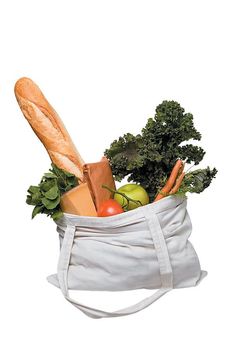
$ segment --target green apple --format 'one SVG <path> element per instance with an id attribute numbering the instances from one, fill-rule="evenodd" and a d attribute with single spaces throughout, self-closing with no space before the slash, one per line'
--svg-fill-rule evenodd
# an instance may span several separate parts
<path id="1" fill-rule="evenodd" d="M 141 204 L 137 202 L 137 203 L 130 201 L 128 205 L 127 210 L 131 210 L 136 208 L 142 205 L 145 205 L 149 203 L 149 197 L 145 189 L 141 186 L 137 184 L 132 183 L 121 186 L 117 191 L 121 193 L 122 193 L 129 198 L 141 202 Z M 120 194 L 116 193 L 115 192 L 114 197 L 114 198 L 122 207 L 127 204 L 127 199 Z"/>

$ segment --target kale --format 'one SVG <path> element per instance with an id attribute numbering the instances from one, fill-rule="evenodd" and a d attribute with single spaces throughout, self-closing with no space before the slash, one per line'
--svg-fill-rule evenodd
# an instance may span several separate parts
<path id="1" fill-rule="evenodd" d="M 28 193 L 26 201 L 27 204 L 35 206 L 32 213 L 32 218 L 34 218 L 37 214 L 42 213 L 48 216 L 52 217 L 53 220 L 58 220 L 63 214 L 60 207 L 60 198 L 62 194 L 68 191 L 74 187 L 78 185 L 78 180 L 76 176 L 72 174 L 57 167 L 56 165 L 52 164 L 52 168 L 48 171 L 50 172 L 44 174 L 38 186 L 29 186 Z"/>
<path id="2" fill-rule="evenodd" d="M 104 154 L 109 159 L 113 174 L 117 181 L 121 181 L 124 177 L 128 176 L 128 181 L 133 181 L 142 185 L 148 192 L 151 201 L 154 199 L 156 194 L 160 191 L 168 177 L 177 159 L 179 158 L 195 165 L 198 165 L 204 157 L 205 152 L 201 147 L 191 144 L 186 144 L 187 141 L 192 140 L 200 141 L 201 135 L 194 126 L 192 113 L 185 113 L 185 110 L 176 101 L 163 101 L 156 109 L 154 118 L 149 118 L 145 127 L 142 129 L 141 134 L 135 135 L 128 133 L 116 140 L 112 142 L 109 149 L 105 150 Z M 204 184 L 205 189 L 208 184 Z"/>
<path id="3" fill-rule="evenodd" d="M 176 194 L 181 194 L 185 195 L 187 192 L 194 193 L 200 193 L 206 189 L 210 184 L 212 180 L 216 176 L 217 172 L 216 167 L 211 170 L 208 166 L 206 169 L 198 169 L 188 173 L 185 176 L 179 190 Z"/>

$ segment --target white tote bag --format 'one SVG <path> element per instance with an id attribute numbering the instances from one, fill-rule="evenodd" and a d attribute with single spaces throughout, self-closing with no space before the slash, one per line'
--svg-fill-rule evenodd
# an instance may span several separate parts
<path id="1" fill-rule="evenodd" d="M 173 288 L 191 287 L 197 285 L 207 272 L 201 270 L 197 254 L 188 239 L 191 233 L 192 228 L 190 219 L 186 209 L 187 199 L 174 196 L 168 196 L 157 202 L 146 205 L 125 213 L 109 217 L 88 217 L 65 214 L 57 223 L 57 229 L 59 234 L 61 247 L 57 273 L 48 277 L 50 283 L 60 288 L 66 299 L 87 315 L 93 318 L 114 317 L 128 315 L 140 311 L 151 304 Z M 80 303 L 72 299 L 69 294 L 69 290 L 97 290 L 116 291 L 142 289 L 158 289 L 155 293 L 132 306 L 113 312 L 109 312 L 93 308 Z"/>

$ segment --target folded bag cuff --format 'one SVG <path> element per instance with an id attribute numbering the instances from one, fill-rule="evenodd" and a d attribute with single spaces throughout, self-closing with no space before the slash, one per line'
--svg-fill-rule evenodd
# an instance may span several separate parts
<path id="1" fill-rule="evenodd" d="M 123 225 L 129 224 L 133 221 L 135 221 L 139 218 L 144 218 L 144 215 L 150 210 L 155 213 L 160 213 L 176 207 L 181 204 L 184 204 L 185 207 L 187 203 L 187 197 L 172 196 L 168 196 L 157 202 L 145 205 L 133 210 L 131 210 L 127 213 L 123 213 L 112 216 L 104 217 L 106 218 L 87 216 L 81 216 L 64 213 L 62 218 L 55 223 L 60 227 L 66 227 L 67 225 L 80 226 L 84 226 L 115 227 L 113 228 Z"/>

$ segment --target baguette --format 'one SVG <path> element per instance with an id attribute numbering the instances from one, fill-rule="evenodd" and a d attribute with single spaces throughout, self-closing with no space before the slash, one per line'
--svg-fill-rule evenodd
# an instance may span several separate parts
<path id="1" fill-rule="evenodd" d="M 15 85 L 15 95 L 19 105 L 25 117 L 33 130 L 45 147 L 53 163 L 60 168 L 76 175 L 81 183 L 84 181 L 83 172 L 83 168 L 84 162 L 82 158 L 73 143 L 62 121 L 56 112 L 46 99 L 37 85 L 29 78 L 20 78 Z"/>

